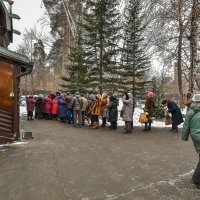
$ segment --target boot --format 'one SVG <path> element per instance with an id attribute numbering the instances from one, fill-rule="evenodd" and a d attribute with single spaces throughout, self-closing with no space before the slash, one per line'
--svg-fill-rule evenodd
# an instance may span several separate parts
<path id="1" fill-rule="evenodd" d="M 151 122 L 149 122 L 148 131 L 151 131 Z"/>
<path id="2" fill-rule="evenodd" d="M 147 123 L 145 123 L 145 129 L 144 127 L 143 131 L 148 131 L 147 127 Z"/>
<path id="3" fill-rule="evenodd" d="M 96 129 L 97 127 L 97 122 L 94 122 L 93 125 L 93 129 Z"/>
<path id="4" fill-rule="evenodd" d="M 96 129 L 100 128 L 99 127 L 99 122 L 96 122 Z"/>

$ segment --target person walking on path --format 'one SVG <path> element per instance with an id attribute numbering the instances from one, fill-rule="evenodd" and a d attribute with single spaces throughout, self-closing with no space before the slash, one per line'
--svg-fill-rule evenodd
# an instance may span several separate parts
<path id="1" fill-rule="evenodd" d="M 109 99 L 109 104 L 108 102 L 107 109 L 109 110 L 108 114 L 109 112 L 108 116 L 108 120 L 111 124 L 110 129 L 117 129 L 118 112 L 118 108 L 117 110 L 118 104 L 118 100 L 116 96 L 112 95 L 111 95 Z"/>
<path id="2" fill-rule="evenodd" d="M 124 122 L 125 120 L 125 129 L 126 129 L 124 133 L 127 134 L 132 133 L 131 122 L 132 124 L 133 116 L 133 97 L 131 93 L 125 93 L 124 97 L 122 99 L 123 104 L 122 111 L 122 117 Z"/>
<path id="3" fill-rule="evenodd" d="M 183 121 L 184 123 L 183 119 L 182 114 L 180 110 L 180 109 L 176 103 L 170 100 L 163 100 L 162 103 L 163 105 L 167 106 L 168 110 L 169 111 L 167 112 L 172 114 L 172 129 L 170 131 L 174 132 L 178 132 L 178 125 L 180 125 Z"/>
<path id="4" fill-rule="evenodd" d="M 27 107 L 27 120 L 33 120 L 33 116 L 34 106 L 35 101 L 32 96 L 29 96 L 26 101 Z"/>
<path id="5" fill-rule="evenodd" d="M 151 127 L 153 114 L 153 110 L 155 106 L 154 97 L 155 96 L 153 92 L 148 92 L 147 95 L 147 99 L 145 104 L 144 111 L 148 113 L 147 116 L 148 120 L 145 124 L 145 129 L 144 127 L 143 131 L 151 131 Z"/>
<path id="6" fill-rule="evenodd" d="M 101 102 L 101 106 L 100 115 L 102 118 L 102 126 L 100 127 L 105 127 L 106 125 L 106 117 L 107 119 L 106 112 L 107 112 L 106 107 L 108 103 L 108 98 L 106 94 L 103 94 L 102 97 Z"/>
<path id="7" fill-rule="evenodd" d="M 82 118 L 81 114 L 82 106 L 82 100 L 78 91 L 76 93 L 75 91 L 75 96 L 74 96 L 72 101 L 72 105 L 74 116 L 74 127 L 77 127 L 77 117 L 78 119 L 79 127 L 81 127 L 82 123 Z"/>
<path id="8" fill-rule="evenodd" d="M 198 163 L 195 171 L 192 178 L 193 183 L 200 189 L 200 122 L 200 94 L 195 94 L 192 99 L 193 101 L 193 103 L 191 105 L 191 110 L 187 113 L 185 121 L 183 126 L 182 135 L 182 140 L 184 141 L 188 141 L 189 135 L 191 136 L 194 146 L 196 150 L 199 155 L 199 161 Z"/>

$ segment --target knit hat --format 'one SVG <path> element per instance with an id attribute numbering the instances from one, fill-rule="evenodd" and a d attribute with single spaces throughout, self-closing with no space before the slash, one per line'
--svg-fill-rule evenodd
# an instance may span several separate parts
<path id="1" fill-rule="evenodd" d="M 90 100 L 94 100 L 94 95 L 92 94 L 90 94 L 89 97 Z"/>
<path id="2" fill-rule="evenodd" d="M 156 95 L 152 92 L 148 92 L 147 96 L 150 97 L 154 97 Z"/>
<path id="3" fill-rule="evenodd" d="M 79 92 L 77 91 L 76 90 L 75 95 L 79 95 Z"/>
<path id="4" fill-rule="evenodd" d="M 194 103 L 195 102 L 200 102 L 200 94 L 195 94 L 192 99 Z"/>

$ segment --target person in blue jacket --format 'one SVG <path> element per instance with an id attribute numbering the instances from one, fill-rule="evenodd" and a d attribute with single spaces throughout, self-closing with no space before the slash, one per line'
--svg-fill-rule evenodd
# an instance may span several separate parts
<path id="1" fill-rule="evenodd" d="M 59 121 L 64 123 L 66 119 L 66 102 L 63 95 L 59 95 L 61 96 L 58 96 L 58 115 L 60 119 L 61 120 Z"/>
<path id="2" fill-rule="evenodd" d="M 167 106 L 169 114 L 170 112 L 172 116 L 172 129 L 170 131 L 174 132 L 178 132 L 178 125 L 180 125 L 183 121 L 183 119 L 181 111 L 177 104 L 173 101 L 169 100 L 163 100 L 162 103 L 163 105 Z"/>

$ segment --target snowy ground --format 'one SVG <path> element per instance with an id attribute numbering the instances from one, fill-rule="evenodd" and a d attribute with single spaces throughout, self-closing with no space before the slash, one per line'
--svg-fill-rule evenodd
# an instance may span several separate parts
<path id="1" fill-rule="evenodd" d="M 140 114 L 143 112 L 143 107 L 142 105 L 137 107 L 136 106 L 133 118 L 134 120 L 134 126 L 144 126 L 144 124 L 142 124 L 139 122 L 138 122 Z M 164 122 L 164 119 L 153 119 L 152 127 L 167 127 L 171 127 L 171 125 L 168 125 L 166 126 Z M 20 106 L 20 116 L 23 116 L 27 114 L 26 107 L 27 106 Z M 119 116 L 118 122 L 118 126 L 124 126 L 124 121 L 121 120 L 123 119 Z M 119 101 L 118 111 L 120 111 L 122 108 L 122 101 Z M 179 126 L 180 128 L 183 127 L 183 123 L 180 125 Z M 186 110 L 185 110 L 181 113 L 186 114 Z"/>

